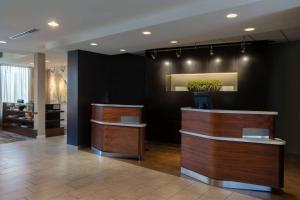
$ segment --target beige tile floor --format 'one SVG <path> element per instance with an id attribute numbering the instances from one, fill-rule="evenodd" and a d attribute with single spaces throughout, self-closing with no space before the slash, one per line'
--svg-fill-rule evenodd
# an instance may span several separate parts
<path id="1" fill-rule="evenodd" d="M 0 145 L 0 200 L 45 200 L 49 199 L 58 200 L 74 200 L 78 199 L 87 200 L 164 200 L 166 199 L 173 200 L 250 200 L 258 199 L 232 191 L 209 186 L 198 182 L 181 177 L 172 175 L 113 159 L 104 157 L 99 157 L 91 153 L 83 151 L 78 151 L 76 148 L 66 145 L 65 137 L 56 137 L 52 138 L 32 140 Z"/>

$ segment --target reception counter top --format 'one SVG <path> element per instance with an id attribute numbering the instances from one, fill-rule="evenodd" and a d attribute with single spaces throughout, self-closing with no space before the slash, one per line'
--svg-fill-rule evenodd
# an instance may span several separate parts
<path id="1" fill-rule="evenodd" d="M 269 191 L 273 188 L 279 189 L 283 187 L 284 159 L 284 149 L 285 141 L 274 137 L 274 118 L 278 112 L 253 111 L 215 110 L 207 110 L 188 108 L 182 108 L 181 137 L 181 173 L 190 176 L 206 183 L 229 188 L 245 189 Z"/>
<path id="2" fill-rule="evenodd" d="M 142 108 L 145 106 L 141 105 L 128 105 L 114 104 L 100 104 L 95 103 L 91 104 L 92 106 L 105 107 L 118 107 L 133 108 Z"/>
<path id="3" fill-rule="evenodd" d="M 180 129 L 180 133 L 183 134 L 190 135 L 192 136 L 204 138 L 213 140 L 228 141 L 238 142 L 255 143 L 262 144 L 279 145 L 285 145 L 286 143 L 286 142 L 278 138 L 273 139 L 261 138 L 239 138 L 221 137 L 216 137 L 210 136 L 203 134 L 189 132 L 181 130 Z"/>
<path id="4" fill-rule="evenodd" d="M 143 106 L 137 105 L 127 105 L 105 104 L 91 104 L 92 108 L 91 125 L 91 136 L 92 150 L 96 153 L 102 155 L 122 157 L 132 157 L 136 158 L 141 159 L 144 151 L 145 134 L 145 130 L 146 124 L 141 123 L 142 117 L 142 110 Z"/>
<path id="5" fill-rule="evenodd" d="M 264 111 L 254 111 L 238 110 L 226 110 L 210 109 L 196 109 L 188 107 L 184 108 L 181 108 L 182 111 L 188 111 L 199 112 L 216 113 L 233 114 L 243 114 L 260 115 L 278 115 L 278 112 Z"/>

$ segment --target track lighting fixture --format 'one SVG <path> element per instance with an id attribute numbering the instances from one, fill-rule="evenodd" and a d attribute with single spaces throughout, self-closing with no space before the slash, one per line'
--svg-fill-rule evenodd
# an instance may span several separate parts
<path id="1" fill-rule="evenodd" d="M 176 50 L 176 57 L 179 58 L 180 58 L 182 54 L 181 50 L 180 48 L 177 52 Z"/>
<path id="2" fill-rule="evenodd" d="M 241 53 L 244 54 L 246 53 L 246 48 L 244 40 L 241 44 Z"/>
<path id="3" fill-rule="evenodd" d="M 210 49 L 210 56 L 213 56 L 214 54 L 213 46 L 211 44 Z"/>
<path id="4" fill-rule="evenodd" d="M 153 60 L 155 60 L 157 57 L 157 52 L 155 51 L 150 55 Z"/>

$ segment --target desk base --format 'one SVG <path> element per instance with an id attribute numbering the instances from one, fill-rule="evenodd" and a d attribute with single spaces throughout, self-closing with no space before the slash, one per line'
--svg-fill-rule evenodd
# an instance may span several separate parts
<path id="1" fill-rule="evenodd" d="M 93 147 L 91 147 L 91 151 L 96 154 L 100 156 L 103 156 L 117 158 L 129 158 L 134 159 L 141 160 L 141 156 L 139 155 L 135 155 L 125 154 L 119 153 L 105 152 L 97 149 Z"/>
<path id="2" fill-rule="evenodd" d="M 249 190 L 264 191 L 271 192 L 272 190 L 272 188 L 270 187 L 252 184 L 238 182 L 232 181 L 228 181 L 216 180 L 203 175 L 195 172 L 183 167 L 181 167 L 181 174 L 188 176 L 205 183 L 211 185 L 224 188 L 236 189 Z"/>

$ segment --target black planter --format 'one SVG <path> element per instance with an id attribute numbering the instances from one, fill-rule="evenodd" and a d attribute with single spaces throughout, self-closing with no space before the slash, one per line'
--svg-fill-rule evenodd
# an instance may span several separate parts
<path id="1" fill-rule="evenodd" d="M 195 108 L 200 109 L 212 109 L 213 107 L 211 98 L 209 92 L 193 92 L 194 102 L 195 104 Z"/>

